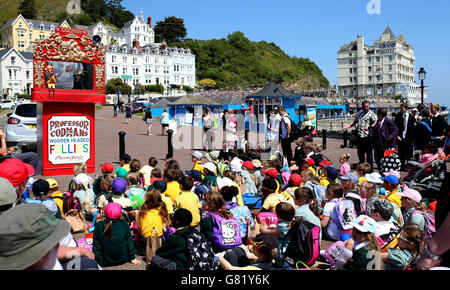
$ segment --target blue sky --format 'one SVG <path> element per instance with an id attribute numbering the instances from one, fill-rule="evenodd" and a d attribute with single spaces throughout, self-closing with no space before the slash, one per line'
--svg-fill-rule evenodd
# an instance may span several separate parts
<path id="1" fill-rule="evenodd" d="M 429 87 L 429 101 L 450 105 L 450 16 L 450 0 L 314 0 L 201 0 L 183 1 L 179 0 L 163 1 L 123 0 L 122 5 L 137 16 L 142 8 L 145 18 L 151 16 L 154 25 L 168 16 L 175 16 L 184 19 L 189 38 L 200 39 L 226 38 L 229 33 L 241 30 L 251 41 L 261 41 L 274 42 L 289 55 L 308 58 L 319 66 L 332 85 L 337 85 L 337 52 L 343 44 L 356 39 L 358 34 L 363 35 L 367 44 L 371 44 L 378 39 L 388 24 L 397 37 L 402 32 L 406 39 L 415 49 L 416 78 L 419 68 L 423 66 L 428 73 L 425 82 Z M 366 6 L 370 3 L 380 4 L 380 13 L 369 13 Z"/>

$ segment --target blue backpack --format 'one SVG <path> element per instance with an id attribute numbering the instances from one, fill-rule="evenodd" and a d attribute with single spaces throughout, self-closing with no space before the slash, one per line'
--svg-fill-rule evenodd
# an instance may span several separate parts
<path id="1" fill-rule="evenodd" d="M 247 236 L 248 226 L 254 226 L 254 223 L 251 212 L 247 206 L 239 206 L 235 203 L 230 203 L 232 204 L 227 204 L 226 206 L 231 212 L 236 219 L 238 223 L 239 229 L 241 235 L 241 239 Z"/>

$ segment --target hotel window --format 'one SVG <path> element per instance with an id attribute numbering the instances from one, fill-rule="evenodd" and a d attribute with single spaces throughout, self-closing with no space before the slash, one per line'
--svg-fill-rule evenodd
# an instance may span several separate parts
<path id="1" fill-rule="evenodd" d="M 389 59 L 390 62 L 393 61 L 393 56 L 391 55 L 390 54 Z"/>
<path id="2" fill-rule="evenodd" d="M 19 28 L 22 28 L 23 27 L 22 22 L 19 22 Z"/>
<path id="3" fill-rule="evenodd" d="M 123 58 L 123 63 L 127 64 L 125 63 L 127 63 L 127 58 L 125 55 Z"/>
<path id="4" fill-rule="evenodd" d="M 9 77 L 9 79 L 12 79 L 12 70 L 10 69 L 8 69 Z"/>
<path id="5" fill-rule="evenodd" d="M 370 57 L 368 57 L 368 62 L 371 63 L 372 62 L 372 58 Z"/>
<path id="6" fill-rule="evenodd" d="M 16 56 L 15 58 L 15 56 L 11 56 L 11 65 L 15 65 Z"/>
<path id="7" fill-rule="evenodd" d="M 376 80 L 379 81 L 381 80 L 381 78 L 378 74 L 378 76 L 376 76 Z"/>
<path id="8" fill-rule="evenodd" d="M 389 65 L 389 71 L 392 71 L 392 65 Z"/>
<path id="9" fill-rule="evenodd" d="M 353 71 L 353 69 L 351 68 L 349 68 L 349 73 L 352 73 Z"/>
<path id="10" fill-rule="evenodd" d="M 353 82 L 353 78 L 351 76 L 349 79 L 350 84 L 351 83 Z"/>
<path id="11" fill-rule="evenodd" d="M 29 37 L 29 41 L 32 41 L 32 34 L 30 32 Z"/>
<path id="12" fill-rule="evenodd" d="M 40 27 L 40 31 L 44 31 L 44 24 L 42 24 L 38 27 Z"/>
<path id="13" fill-rule="evenodd" d="M 137 62 L 137 58 L 133 58 L 133 64 L 136 64 Z"/>
<path id="14" fill-rule="evenodd" d="M 127 73 L 127 68 L 123 68 L 123 74 L 126 75 Z"/>
<path id="15" fill-rule="evenodd" d="M 371 82 L 372 82 L 372 76 L 368 76 L 368 81 Z"/>
<path id="16" fill-rule="evenodd" d="M 389 77 L 389 81 L 392 81 L 393 79 L 392 74 L 390 74 Z"/>
<path id="17" fill-rule="evenodd" d="M 30 71 L 27 70 L 26 73 L 26 79 L 29 79 L 30 77 Z"/>
<path id="18" fill-rule="evenodd" d="M 380 57 L 376 57 L 376 62 L 380 62 Z"/>
<path id="19" fill-rule="evenodd" d="M 114 55 L 110 56 L 112 57 L 111 60 L 113 63 L 116 62 L 116 56 Z"/>
<path id="20" fill-rule="evenodd" d="M 368 72 L 372 72 L 372 67 L 370 65 L 368 68 Z"/>
<path id="21" fill-rule="evenodd" d="M 349 64 L 352 64 L 352 61 L 354 60 L 350 59 L 349 60 Z"/>

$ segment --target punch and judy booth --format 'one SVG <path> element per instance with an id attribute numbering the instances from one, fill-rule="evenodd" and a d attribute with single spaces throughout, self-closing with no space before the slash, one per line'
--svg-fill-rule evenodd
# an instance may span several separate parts
<path id="1" fill-rule="evenodd" d="M 93 41 L 86 30 L 58 27 L 50 37 L 34 44 L 33 69 L 34 86 L 32 90 L 32 100 L 37 103 L 38 152 L 44 176 L 72 174 L 74 165 L 81 162 L 87 165 L 89 174 L 95 172 L 95 104 L 105 104 L 105 51 L 101 43 L 97 43 Z"/>

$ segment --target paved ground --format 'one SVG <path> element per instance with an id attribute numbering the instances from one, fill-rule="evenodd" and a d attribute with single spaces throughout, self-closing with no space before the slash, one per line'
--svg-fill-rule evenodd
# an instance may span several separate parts
<path id="1" fill-rule="evenodd" d="M 152 136 L 146 136 L 147 125 L 139 116 L 133 116 L 130 124 L 127 124 L 125 119 L 124 114 L 119 114 L 117 118 L 113 118 L 113 111 L 112 107 L 104 107 L 96 112 L 96 141 L 95 146 L 96 164 L 96 169 L 95 174 L 101 175 L 100 163 L 111 162 L 118 168 L 119 154 L 119 137 L 118 133 L 122 130 L 126 132 L 126 153 L 130 154 L 132 158 L 138 158 L 143 166 L 151 155 L 155 157 L 159 160 L 158 167 L 163 168 L 167 151 L 167 136 L 161 136 L 161 126 L 157 120 L 153 120 Z M 175 148 L 173 158 L 179 161 L 182 169 L 189 170 L 192 166 L 190 155 L 194 149 L 201 150 L 202 146 L 201 141 L 202 132 L 201 128 L 197 128 L 184 127 L 178 129 L 177 135 L 174 136 L 174 144 Z M 357 161 L 356 149 L 352 148 L 341 149 L 342 140 L 332 139 L 327 139 L 327 147 L 322 153 L 331 160 L 332 164 L 339 165 L 339 158 L 342 153 L 350 153 L 351 157 L 350 162 L 352 163 Z M 65 189 L 68 185 L 73 175 L 63 175 L 61 176 L 45 176 L 44 178 L 53 178 L 57 180 L 61 189 Z M 116 267 L 105 268 L 108 269 L 119 269 L 136 270 L 145 269 L 145 262 L 140 265 L 133 265 L 129 263 Z M 5 116 L 0 116 L 0 125 L 5 125 Z M 322 144 L 322 138 L 314 138 L 315 143 Z M 217 140 L 217 148 L 221 148 L 222 140 Z M 327 242 L 323 242 L 322 248 L 325 248 L 330 244 Z M 249 138 L 256 138 L 257 136 L 251 133 Z M 223 133 L 219 132 L 217 135 L 219 139 Z M 75 238 L 79 238 L 84 235 L 76 235 Z M 263 138 L 263 134 L 258 137 Z"/>

